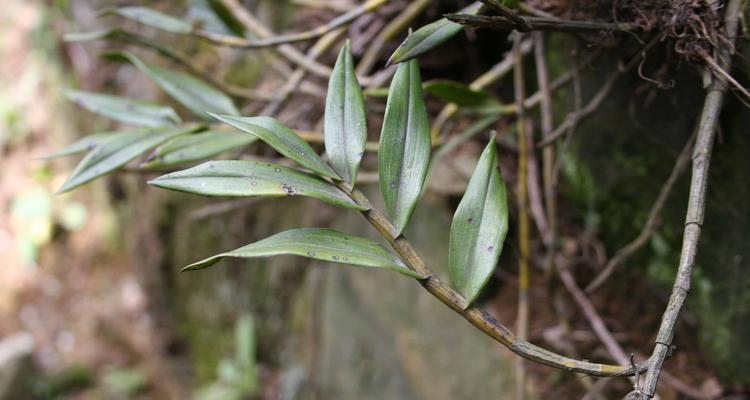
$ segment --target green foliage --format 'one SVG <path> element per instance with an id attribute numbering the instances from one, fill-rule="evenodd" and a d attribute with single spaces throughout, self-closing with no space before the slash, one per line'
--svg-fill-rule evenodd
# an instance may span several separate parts
<path id="1" fill-rule="evenodd" d="M 81 153 L 96 148 L 102 143 L 117 135 L 123 134 L 120 132 L 100 132 L 102 133 L 97 133 L 86 136 L 71 144 L 53 153 L 42 157 L 42 159 L 51 159 L 69 156 Z"/>
<path id="2" fill-rule="evenodd" d="M 196 124 L 178 127 L 150 128 L 120 133 L 104 141 L 84 157 L 57 193 L 63 193 L 122 167 L 142 153 L 174 137 L 192 132 L 197 129 Z"/>
<path id="3" fill-rule="evenodd" d="M 140 70 L 147 75 L 167 93 L 201 119 L 210 120 L 209 113 L 225 114 L 233 116 L 239 115 L 239 111 L 230 97 L 207 83 L 189 74 L 160 67 L 143 61 L 132 53 L 123 52 L 119 53 L 107 53 L 108 57 L 114 59 L 124 59 L 130 62 Z"/>
<path id="4" fill-rule="evenodd" d="M 465 194 L 454 215 L 450 237 L 449 268 L 453 284 L 466 299 L 466 306 L 471 304 L 492 275 L 497 264 L 508 227 L 508 214 L 506 189 L 500 174 L 494 139 L 489 142 L 482 154 L 471 178 Z"/>
<path id="5" fill-rule="evenodd" d="M 171 173 L 149 181 L 151 185 L 167 189 L 209 196 L 242 197 L 263 196 L 276 197 L 301 195 L 316 198 L 333 205 L 359 210 L 367 209 L 357 204 L 342 191 L 319 177 L 285 167 L 264 162 L 239 160 L 221 160 L 207 162 L 189 169 Z"/>
<path id="6" fill-rule="evenodd" d="M 324 120 L 324 140 L 329 159 L 327 164 L 306 141 L 278 120 L 266 116 L 242 117 L 229 97 L 194 77 L 146 63 L 130 53 L 116 53 L 115 57 L 127 59 L 156 82 L 166 92 L 200 118 L 212 117 L 242 132 L 222 132 L 205 124 L 169 125 L 180 121 L 170 107 L 133 99 L 71 91 L 70 96 L 91 110 L 121 122 L 159 126 L 132 131 L 98 133 L 84 138 L 49 157 L 69 155 L 90 150 L 59 191 L 67 191 L 124 166 L 149 150 L 153 150 L 140 169 L 162 168 L 206 158 L 248 145 L 260 139 L 286 158 L 299 164 L 305 171 L 261 161 L 241 160 L 210 161 L 187 169 L 166 174 L 150 181 L 151 186 L 207 196 L 240 197 L 281 197 L 299 195 L 315 198 L 331 205 L 363 212 L 369 210 L 369 202 L 356 201 L 352 193 L 367 137 L 364 99 L 354 71 L 350 46 L 348 41 L 340 52 L 329 83 Z M 378 151 L 379 183 L 385 206 L 399 235 L 408 223 L 423 188 L 429 165 L 432 145 L 420 74 L 416 60 L 400 63 L 390 85 Z M 474 300 L 493 272 L 501 251 L 507 227 L 507 202 L 493 139 L 484 151 L 455 216 L 450 239 L 450 271 L 454 284 L 467 299 L 466 307 Z M 349 265 L 389 269 L 419 280 L 426 277 L 411 269 L 402 259 L 370 240 L 323 228 L 302 228 L 282 232 L 248 245 L 189 265 L 184 270 L 203 269 L 226 257 L 247 258 L 293 255 Z M 436 81 L 426 85 L 427 90 L 446 101 L 468 109 L 498 108 L 502 105 L 485 93 L 473 90 L 457 82 Z M 233 381 L 236 372 L 251 367 L 250 357 L 231 361 L 232 366 L 221 369 L 222 381 Z M 144 23 L 159 24 L 161 16 L 139 8 L 118 10 Z M 496 119 L 496 111 L 489 119 L 480 121 L 480 128 Z"/>
<path id="7" fill-rule="evenodd" d="M 403 230 L 410 218 L 422 189 L 428 168 L 431 150 L 431 142 L 428 119 L 422 92 L 422 86 L 416 59 L 399 65 L 391 84 L 382 127 L 378 157 L 380 189 L 387 209 L 399 234 Z"/>
<path id="8" fill-rule="evenodd" d="M 126 124 L 152 127 L 171 124 L 180 123 L 181 119 L 172 108 L 141 100 L 131 99 L 115 96 L 91 93 L 74 90 L 66 90 L 65 95 L 72 101 L 84 108 L 94 113 L 100 114 Z"/>
<path id="9" fill-rule="evenodd" d="M 325 145 L 332 167 L 341 178 L 350 184 L 354 183 L 365 148 L 367 137 L 367 131 L 364 101 L 361 89 L 356 78 L 351 52 L 351 45 L 348 40 L 339 54 L 330 79 L 327 93 L 324 124 Z"/>
<path id="10" fill-rule="evenodd" d="M 209 267 L 225 257 L 244 258 L 264 257 L 280 255 L 295 255 L 325 261 L 364 267 L 383 268 L 390 269 L 411 277 L 424 278 L 409 269 L 399 258 L 394 256 L 379 244 L 367 239 L 347 235 L 331 229 L 319 228 L 302 228 L 283 232 L 226 253 L 219 254 L 187 266 L 184 270 L 195 270 Z"/>
<path id="11" fill-rule="evenodd" d="M 240 316 L 236 322 L 234 336 L 235 354 L 231 357 L 226 357 L 221 360 L 217 369 L 218 379 L 207 387 L 199 391 L 196 398 L 200 400 L 240 400 L 250 397 L 258 392 L 260 388 L 259 373 L 256 362 L 256 338 L 255 325 L 252 315 L 246 313 Z"/>
<path id="12" fill-rule="evenodd" d="M 445 42 L 463 30 L 463 26 L 453 22 L 445 18 L 442 18 L 420 28 L 416 32 L 410 32 L 404 41 L 394 52 L 389 59 L 388 63 L 392 64 L 405 62 L 415 58 Z M 475 2 L 460 11 L 462 13 L 475 14 L 481 9 L 481 2 Z"/>
<path id="13" fill-rule="evenodd" d="M 155 28 L 175 33 L 190 33 L 193 29 L 192 25 L 180 19 L 171 16 L 146 7 L 132 6 L 126 6 L 115 8 L 107 9 L 101 14 L 115 14 Z"/>
<path id="14" fill-rule="evenodd" d="M 269 117 L 236 117 L 225 115 L 213 115 L 215 118 L 232 126 L 240 130 L 251 134 L 257 137 L 272 147 L 281 154 L 297 162 L 301 165 L 319 174 L 336 179 L 340 178 L 329 166 L 323 162 L 314 150 L 292 130 L 285 126 L 276 119 Z"/>
<path id="15" fill-rule="evenodd" d="M 498 101 L 495 97 L 484 91 L 475 90 L 464 84 L 459 82 L 447 80 L 433 80 L 425 82 L 422 89 L 427 93 L 435 96 L 446 102 L 455 104 L 465 110 L 488 114 L 504 112 L 507 107 Z"/>
<path id="16" fill-rule="evenodd" d="M 175 137 L 156 148 L 147 161 L 141 165 L 143 168 L 154 169 L 167 167 L 204 159 L 254 143 L 258 137 L 233 131 L 211 130 L 193 134 Z"/>

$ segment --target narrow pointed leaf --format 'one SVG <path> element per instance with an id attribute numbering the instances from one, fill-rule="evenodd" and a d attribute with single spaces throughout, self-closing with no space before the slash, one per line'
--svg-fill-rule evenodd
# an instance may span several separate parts
<path id="1" fill-rule="evenodd" d="M 129 61 L 148 76 L 173 98 L 184 106 L 197 116 L 204 119 L 210 119 L 208 113 L 215 113 L 239 116 L 239 112 L 231 99 L 222 92 L 198 78 L 186 73 L 160 67 L 143 61 L 131 53 L 124 52 L 122 53 L 110 53 L 106 56 L 113 58 L 123 58 Z"/>
<path id="2" fill-rule="evenodd" d="M 180 118 L 172 108 L 147 101 L 94 93 L 90 93 L 76 90 L 65 90 L 64 93 L 69 99 L 82 107 L 94 113 L 102 115 L 127 124 L 146 126 L 162 126 L 181 122 Z"/>
<path id="3" fill-rule="evenodd" d="M 195 270 L 208 267 L 226 257 L 247 258 L 266 257 L 280 255 L 296 255 L 309 258 L 337 263 L 349 264 L 354 266 L 390 269 L 411 277 L 424 278 L 409 269 L 397 258 L 376 242 L 366 239 L 348 235 L 331 229 L 321 228 L 302 228 L 282 232 L 262 240 L 228 252 L 217 255 L 187 266 L 183 270 Z"/>
<path id="4" fill-rule="evenodd" d="M 63 193 L 119 168 L 123 166 L 141 154 L 158 145 L 176 136 L 189 133 L 196 129 L 195 125 L 190 126 L 153 128 L 145 129 L 119 134 L 101 144 L 83 158 L 57 193 Z"/>
<path id="5" fill-rule="evenodd" d="M 441 18 L 410 33 L 404 41 L 394 52 L 389 59 L 388 64 L 392 64 L 401 63 L 412 59 L 436 47 L 445 42 L 463 30 L 463 26 L 453 22 L 445 18 Z M 481 7 L 481 3 L 475 2 L 460 11 L 461 13 L 476 14 Z"/>
<path id="6" fill-rule="evenodd" d="M 149 181 L 151 185 L 167 189 L 209 196 L 243 197 L 248 196 L 266 196 L 275 197 L 300 195 L 315 198 L 336 206 L 359 210 L 368 209 L 358 205 L 347 195 L 337 187 L 316 176 L 289 168 L 264 162 L 240 160 L 219 160 L 210 161 L 188 169 L 171 173 Z"/>
<path id="7" fill-rule="evenodd" d="M 95 31 L 85 32 L 75 32 L 67 33 L 63 35 L 63 41 L 68 42 L 86 42 L 107 39 L 121 34 L 123 30 L 119 28 L 113 28 L 109 29 Z"/>
<path id="8" fill-rule="evenodd" d="M 379 165 L 380 187 L 386 207 L 399 233 L 403 230 L 413 211 L 423 186 L 430 160 L 431 142 L 428 119 L 424 102 L 418 66 L 415 59 L 399 65 L 390 87 L 381 134 L 379 152 Z"/>
<path id="9" fill-rule="evenodd" d="M 367 136 L 367 130 L 363 95 L 355 73 L 351 51 L 351 46 L 348 40 L 339 54 L 330 79 L 327 93 L 324 124 L 324 131 L 325 147 L 330 159 L 330 163 L 337 174 L 345 181 L 353 185 L 364 153 Z"/>
<path id="10" fill-rule="evenodd" d="M 97 133 L 86 136 L 71 144 L 51 154 L 41 157 L 41 159 L 50 159 L 69 156 L 92 150 L 97 147 L 102 143 L 122 133 L 123 132 L 100 132 L 102 133 Z"/>
<path id="11" fill-rule="evenodd" d="M 206 159 L 218 154 L 242 147 L 257 141 L 257 137 L 238 132 L 231 132 L 211 130 L 190 135 L 179 136 L 172 139 L 156 148 L 150 157 L 141 167 L 146 168 L 161 168 Z"/>
<path id="12" fill-rule="evenodd" d="M 496 109 L 504 105 L 487 92 L 473 89 L 463 83 L 449 80 L 432 80 L 427 82 L 423 86 L 423 90 L 427 93 L 435 96 L 446 102 L 455 104 L 463 108 L 477 110 Z"/>
<path id="13" fill-rule="evenodd" d="M 138 22 L 147 25 L 166 31 L 176 33 L 190 33 L 193 29 L 192 25 L 182 20 L 147 7 L 133 6 L 127 6 L 103 10 L 102 14 L 115 14 Z"/>
<path id="14" fill-rule="evenodd" d="M 230 125 L 240 130 L 251 134 L 257 137 L 269 145 L 281 154 L 316 173 L 336 179 L 341 178 L 326 164 L 321 159 L 309 145 L 292 130 L 277 120 L 271 117 L 237 117 L 226 115 L 218 115 L 210 114 L 215 118 Z"/>
<path id="15" fill-rule="evenodd" d="M 451 279 L 455 288 L 466 298 L 466 306 L 471 305 L 494 272 L 508 228 L 508 218 L 506 189 L 500 173 L 494 138 L 483 151 L 463 197 L 456 210 L 451 227 L 449 249 L 449 267 Z"/>

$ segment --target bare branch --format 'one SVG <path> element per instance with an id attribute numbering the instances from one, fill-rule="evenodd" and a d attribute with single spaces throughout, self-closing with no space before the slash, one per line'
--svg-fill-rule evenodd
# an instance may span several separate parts
<path id="1" fill-rule="evenodd" d="M 536 30 L 544 30 L 574 32 L 631 32 L 637 30 L 636 26 L 626 23 L 614 23 L 591 21 L 583 21 L 565 20 L 556 18 L 538 17 L 521 17 L 514 14 L 516 18 L 509 18 L 505 16 L 496 16 L 478 15 L 455 13 L 444 14 L 447 19 L 460 24 L 474 28 L 484 28 L 508 30 L 517 30 L 521 32 L 528 32 Z"/>
<path id="2" fill-rule="evenodd" d="M 671 296 L 663 317 L 655 342 L 655 346 L 650 359 L 651 364 L 646 377 L 641 397 L 646 400 L 654 397 L 661 369 L 671 347 L 676 321 L 689 291 L 693 269 L 697 252 L 697 246 L 703 223 L 711 150 L 727 84 L 724 78 L 715 76 L 708 88 L 701 116 L 698 125 L 696 144 L 694 150 L 691 183 L 680 261 Z M 728 40 L 734 40 L 737 32 L 739 14 L 742 0 L 730 0 L 727 5 L 725 20 L 725 32 Z M 727 47 L 721 49 L 721 70 L 729 70 L 731 66 L 731 58 Z"/>

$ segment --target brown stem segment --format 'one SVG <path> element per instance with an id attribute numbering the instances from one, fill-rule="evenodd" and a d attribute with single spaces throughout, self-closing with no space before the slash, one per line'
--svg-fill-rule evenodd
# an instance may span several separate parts
<path id="1" fill-rule="evenodd" d="M 727 85 L 726 80 L 719 76 L 715 76 L 708 88 L 698 126 L 696 142 L 693 153 L 692 174 L 680 261 L 672 292 L 655 341 L 655 347 L 650 358 L 652 363 L 641 391 L 641 397 L 646 400 L 654 397 L 661 369 L 671 347 L 676 321 L 690 289 L 691 279 L 697 252 L 697 247 L 703 223 L 711 151 L 725 92 Z M 733 42 L 737 31 L 738 21 L 742 0 L 729 0 L 725 19 L 726 37 Z M 720 50 L 719 61 L 723 70 L 728 71 L 731 66 L 730 48 L 725 47 Z"/>
<path id="2" fill-rule="evenodd" d="M 532 361 L 555 368 L 594 376 L 603 377 L 629 376 L 635 374 L 635 369 L 631 366 L 602 364 L 574 359 L 552 352 L 519 338 L 487 312 L 475 306 L 471 306 L 465 309 L 466 301 L 463 297 L 440 280 L 418 255 L 407 239 L 402 235 L 397 234 L 397 230 L 390 222 L 383 213 L 372 207 L 371 203 L 363 193 L 342 182 L 337 182 L 338 186 L 352 197 L 356 203 L 369 209 L 361 213 L 370 224 L 376 228 L 408 266 L 414 271 L 427 277 L 419 281 L 422 286 L 436 298 L 460 315 L 485 334 L 520 356 Z M 636 368 L 639 372 L 648 369 L 648 361 L 636 364 Z"/>

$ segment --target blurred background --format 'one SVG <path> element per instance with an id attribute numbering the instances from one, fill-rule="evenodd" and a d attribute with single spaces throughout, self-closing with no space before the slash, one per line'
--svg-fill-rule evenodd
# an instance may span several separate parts
<path id="1" fill-rule="evenodd" d="M 201 399 L 500 399 L 512 396 L 515 357 L 427 294 L 417 283 L 392 273 L 347 268 L 293 257 L 225 262 L 209 270 L 179 274 L 181 266 L 297 226 L 328 226 L 377 240 L 377 235 L 357 213 L 343 212 L 309 199 L 210 199 L 160 190 L 144 184 L 157 173 L 125 169 L 62 195 L 54 195 L 80 158 L 40 159 L 90 133 L 118 129 L 118 124 L 68 102 L 61 90 L 71 88 L 165 102 L 186 113 L 135 67 L 98 57 L 103 51 L 127 48 L 156 64 L 182 70 L 182 66 L 137 46 L 116 41 L 63 42 L 63 34 L 123 26 L 188 56 L 192 64 L 220 81 L 270 96 L 287 83 L 274 50 L 233 50 L 97 13 L 108 6 L 139 4 L 202 24 L 218 32 L 233 32 L 207 0 L 122 2 L 103 0 L 3 0 L 0 21 L 0 326 L 0 399 L 196 398 Z M 560 155 L 559 220 L 560 241 L 580 286 L 590 281 L 614 253 L 637 236 L 684 143 L 690 136 L 703 99 L 699 73 L 685 62 L 675 62 L 665 45 L 658 45 L 639 71 L 623 75 L 594 115 L 579 124 Z M 729 93 L 712 165 L 706 219 L 692 291 L 676 332 L 677 351 L 667 363 L 661 398 L 748 398 L 750 379 L 750 182 L 750 112 Z M 447 244 L 451 217 L 492 128 L 499 132 L 503 174 L 510 190 L 511 226 L 500 265 L 480 303 L 510 328 L 516 316 L 518 258 L 514 198 L 516 145 L 512 118 L 501 117 L 487 123 L 473 139 L 460 142 L 438 164 L 406 234 L 433 269 L 447 277 Z M 653 236 L 590 298 L 621 347 L 643 359 L 650 351 L 677 265 L 689 181 L 683 173 L 661 213 Z M 600 362 L 614 363 L 565 289 L 542 269 L 544 250 L 538 230 L 533 230 L 530 341 L 556 351 Z M 619 60 L 629 58 L 641 45 L 629 36 L 602 48 L 590 38 L 556 34 L 547 36 L 550 73 L 554 78 L 579 66 L 576 85 L 562 85 L 553 97 L 556 122 L 560 123 L 577 99 L 594 95 Z M 389 74 L 377 74 L 411 27 L 417 28 L 469 4 L 464 1 L 391 1 L 346 28 L 357 61 L 373 46 L 380 46 L 367 73 L 387 87 Z M 462 33 L 419 59 L 424 80 L 447 79 L 468 83 L 501 61 L 511 46 L 507 31 L 476 30 Z M 297 32 L 316 27 L 360 3 L 354 0 L 254 0 L 242 4 L 274 32 Z M 630 383 L 622 379 L 592 380 L 542 366 L 528 364 L 531 398 L 615 398 L 628 390 Z M 278 110 L 278 118 L 297 130 L 320 132 L 326 80 L 311 74 Z M 370 140 L 377 141 L 385 99 L 375 95 L 367 98 Z M 445 137 L 461 135 L 481 117 L 460 112 L 442 127 Z M 513 103 L 512 76 L 507 76 L 487 88 L 502 103 Z M 243 116 L 260 114 L 266 104 L 245 96 L 240 103 Z M 529 1 L 551 11 L 570 10 L 568 1 Z M 367 153 L 362 180 L 375 176 L 377 157 Z M 747 49 L 739 48 L 738 79 L 747 80 Z M 340 42 L 319 56 L 320 64 L 333 66 Z M 427 106 L 433 120 L 446 103 L 428 95 Z M 271 156 L 268 148 L 256 143 L 243 152 Z M 663 91 L 642 76 L 675 83 Z M 531 94 L 535 88 L 533 59 L 527 65 Z M 362 188 L 379 198 L 375 179 Z M 293 46 L 306 52 L 314 42 L 301 42 Z M 399 17 L 406 21 L 395 29 L 390 22 Z"/>

